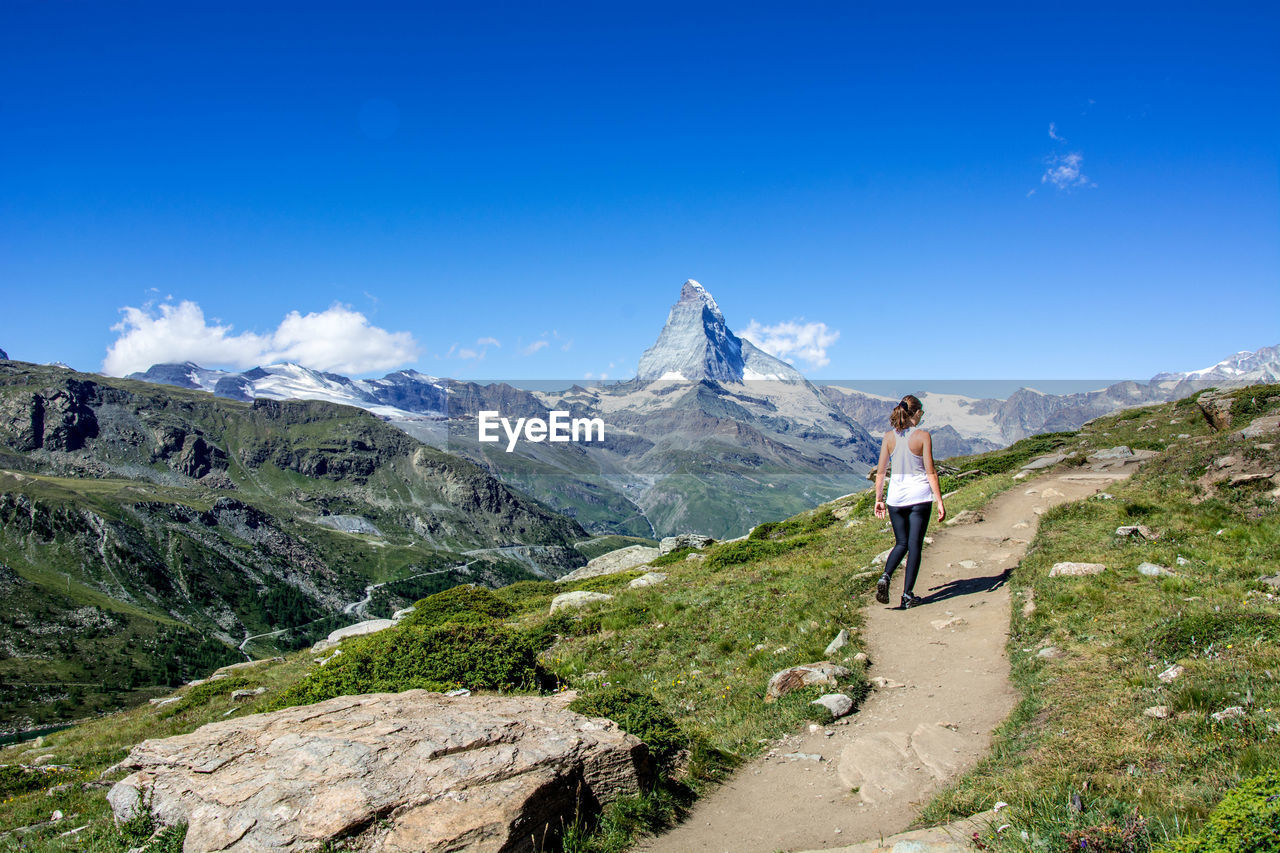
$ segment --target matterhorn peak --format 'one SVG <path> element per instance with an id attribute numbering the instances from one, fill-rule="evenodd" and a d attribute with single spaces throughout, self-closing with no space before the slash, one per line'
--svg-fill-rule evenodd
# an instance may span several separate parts
<path id="1" fill-rule="evenodd" d="M 792 367 L 735 335 L 728 327 L 715 299 L 698 281 L 689 278 L 683 283 L 679 299 L 671 308 L 667 322 L 654 345 L 647 350 L 640 359 L 637 377 L 642 380 L 673 380 L 698 381 L 708 379 L 724 383 L 739 383 L 749 380 L 803 381 L 802 375 Z"/>
<path id="2" fill-rule="evenodd" d="M 715 314 L 723 318 L 717 303 L 710 293 L 697 281 L 693 279 L 688 279 L 683 283 L 679 301 L 683 303 L 697 302 L 703 304 Z"/>

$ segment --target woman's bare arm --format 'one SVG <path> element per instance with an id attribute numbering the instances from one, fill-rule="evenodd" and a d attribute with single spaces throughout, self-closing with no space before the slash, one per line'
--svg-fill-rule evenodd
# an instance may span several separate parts
<path id="1" fill-rule="evenodd" d="M 887 516 L 887 509 L 883 500 L 883 490 L 889 456 L 889 448 L 888 444 L 890 433 L 886 433 L 882 438 L 882 442 L 875 483 L 875 504 L 874 513 L 877 518 L 883 518 Z"/>
<path id="2" fill-rule="evenodd" d="M 926 431 L 922 431 L 924 442 L 921 454 L 925 465 L 926 474 L 937 503 L 937 516 L 939 523 L 945 519 L 946 513 L 939 482 L 934 463 L 932 451 L 931 435 Z"/>

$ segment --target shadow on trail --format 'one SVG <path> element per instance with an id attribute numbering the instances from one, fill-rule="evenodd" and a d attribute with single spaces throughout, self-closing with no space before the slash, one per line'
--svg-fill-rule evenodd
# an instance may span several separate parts
<path id="1" fill-rule="evenodd" d="M 921 605 L 938 603 L 953 598 L 973 594 L 993 592 L 1008 582 L 1012 569 L 1007 569 L 997 575 L 982 577 L 965 578 L 945 583 L 936 587 L 931 587 L 926 595 L 921 596 Z"/>

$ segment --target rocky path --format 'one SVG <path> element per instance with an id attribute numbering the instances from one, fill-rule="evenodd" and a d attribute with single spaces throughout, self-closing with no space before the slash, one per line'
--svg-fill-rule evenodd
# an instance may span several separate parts
<path id="1" fill-rule="evenodd" d="M 877 848 L 882 838 L 904 831 L 937 786 L 969 768 L 989 749 L 992 732 L 1014 707 L 1017 696 L 1009 680 L 1009 663 L 1005 650 L 1010 617 L 1009 571 L 1019 563 L 1037 528 L 1041 511 L 1058 504 L 1087 497 L 1130 474 L 1134 466 L 1112 464 L 1106 468 L 1079 468 L 1040 476 L 996 497 L 982 510 L 982 522 L 951 526 L 931 524 L 932 545 L 927 546 L 915 591 L 926 603 L 907 611 L 892 609 L 901 594 L 902 570 L 896 572 L 889 607 L 870 600 L 864 630 L 871 661 L 870 677 L 886 679 L 855 714 L 828 727 L 789 736 L 698 804 L 688 820 L 670 832 L 639 845 L 647 853 L 787 851 L 845 849 L 851 852 Z"/>

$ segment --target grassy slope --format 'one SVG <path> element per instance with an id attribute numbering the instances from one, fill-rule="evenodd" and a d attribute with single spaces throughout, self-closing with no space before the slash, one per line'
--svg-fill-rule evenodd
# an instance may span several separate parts
<path id="1" fill-rule="evenodd" d="M 1280 387 L 1239 391 L 1234 433 L 1213 433 L 1191 400 L 1126 412 L 1090 423 L 1067 446 L 1082 450 L 1125 444 L 1165 451 L 1125 483 L 1111 489 L 1115 499 L 1090 499 L 1047 512 L 1030 554 L 1014 575 L 1016 598 L 1009 646 L 1015 683 L 1025 697 L 998 734 L 991 757 L 932 801 L 924 816 L 929 822 L 964 816 L 1007 801 L 1001 821 L 1010 827 L 984 840 L 994 850 L 1054 851 L 1078 848 L 1080 837 L 1097 845 L 1118 842 L 1126 829 L 1132 846 L 1107 848 L 1140 850 L 1198 826 L 1231 785 L 1280 763 L 1280 659 L 1277 602 L 1258 579 L 1280 569 L 1280 519 L 1267 482 L 1208 490 L 1196 483 L 1214 461 L 1230 453 L 1274 474 L 1280 467 L 1274 441 L 1243 441 L 1237 431 L 1259 412 L 1280 407 Z M 1108 567 L 1102 575 L 1082 578 L 1048 578 L 1049 568 L 1061 561 L 1101 562 Z M 1116 527 L 1142 523 L 1160 534 L 1154 542 L 1115 536 Z M 1153 578 L 1135 571 L 1142 561 L 1169 567 L 1176 576 Z M 1186 669 L 1172 684 L 1163 684 L 1156 675 L 1175 663 Z M 1211 715 L 1233 705 L 1244 709 L 1240 718 L 1215 721 Z M 1144 708 L 1167 706 L 1168 720 L 1144 716 Z M 1063 651 L 1060 657 L 1045 659 L 1037 653 L 1049 644 Z M 1020 605 L 1033 590 L 1036 608 L 1028 618 Z"/>
<path id="2" fill-rule="evenodd" d="M 570 583 L 522 582 L 495 592 L 516 610 L 509 622 L 554 639 L 542 656 L 543 665 L 586 695 L 625 685 L 655 697 L 691 736 L 712 748 L 743 759 L 757 754 L 771 741 L 810 718 L 817 690 L 800 691 L 768 706 L 762 700 L 767 679 L 780 668 L 822 659 L 824 648 L 840 627 L 858 628 L 861 595 L 871 590 L 875 574 L 864 567 L 892 541 L 887 526 L 872 519 L 865 494 L 826 506 L 849 516 L 837 520 L 819 508 L 773 530 L 769 541 L 725 543 L 711 549 L 705 562 L 689 561 L 662 567 L 670 579 L 661 586 L 632 590 L 628 586 L 636 571 Z M 51 785 L 69 778 L 74 784 L 47 797 L 41 789 L 14 797 L 0 806 L 0 850 L 17 849 L 17 838 L 2 833 L 46 818 L 54 808 L 76 816 L 75 825 L 90 824 L 81 844 L 58 838 L 54 826 L 41 827 L 28 836 L 44 849 L 124 850 L 127 845 L 111 827 L 104 787 L 91 786 L 99 773 L 118 760 L 139 740 L 190 731 L 238 707 L 237 715 L 266 707 L 313 668 L 312 656 L 304 651 L 235 679 L 235 686 L 266 686 L 268 691 L 250 702 L 233 704 L 226 693 L 180 691 L 191 699 L 163 708 L 146 706 L 95 720 L 48 737 L 44 748 L 29 753 L 30 743 L 0 750 L 0 764 L 28 762 L 45 753 L 72 770 L 48 780 Z M 961 492 L 949 501 L 954 511 L 980 506 L 993 494 L 1013 484 L 1010 473 L 965 480 Z M 553 595 L 577 588 L 614 594 L 612 601 L 560 616 L 546 616 Z M 853 672 L 844 688 L 859 697 L 864 689 L 862 668 L 851 660 L 861 647 L 855 630 L 852 642 L 835 659 L 849 664 Z M 683 782 L 694 789 L 714 779 L 714 765 L 703 770 L 683 767 Z M 629 835 L 619 833 L 596 835 L 585 849 L 616 849 Z M 706 626 L 717 625 L 715 642 L 708 642 Z M 650 815 L 649 824 L 669 814 Z"/>
<path id="3" fill-rule="evenodd" d="M 1029 830 L 1030 850 L 1063 849 L 1049 822 L 1073 789 L 1082 795 L 1086 819 L 1100 821 L 1106 809 L 1139 806 L 1147 814 L 1183 824 L 1204 814 L 1231 781 L 1275 760 L 1274 748 L 1260 739 L 1274 724 L 1270 709 L 1280 705 L 1270 673 L 1280 672 L 1273 645 L 1234 631 L 1236 613 L 1274 613 L 1274 604 L 1258 596 L 1257 575 L 1275 570 L 1275 505 L 1254 491 L 1239 490 L 1193 506 L 1190 480 L 1233 441 L 1210 435 L 1194 406 L 1183 402 L 1096 421 L 1080 433 L 1032 438 L 1005 451 L 949 461 L 959 471 L 982 468 L 985 476 L 943 479 L 951 512 L 978 507 L 996 493 L 1019 484 L 1011 473 L 1021 461 L 1047 449 L 1105 447 L 1120 443 L 1164 450 L 1177 432 L 1191 433 L 1107 501 L 1092 500 L 1049 513 L 1015 584 L 1036 589 L 1040 608 L 1030 621 L 1014 614 L 1014 675 L 1027 697 L 1003 730 L 992 757 L 933 802 L 926 816 L 938 820 L 987 808 L 998 798 L 1009 802 L 1008 821 Z M 543 664 L 586 695 L 623 685 L 656 697 L 686 730 L 714 748 L 748 759 L 807 718 L 813 693 L 800 692 L 769 706 L 761 701 L 769 675 L 786 666 L 817 660 L 839 626 L 858 627 L 860 596 L 869 593 L 876 573 L 862 570 L 892 539 L 885 527 L 871 519 L 866 494 L 827 506 L 849 516 L 826 524 L 822 510 L 805 513 L 761 543 L 722 543 L 705 558 L 664 567 L 670 578 L 661 586 L 632 590 L 627 585 L 637 571 L 567 584 L 528 581 L 497 591 L 517 611 L 507 621 L 555 638 L 543 654 Z M 140 738 L 188 731 L 234 707 L 226 695 L 195 694 L 176 708 L 141 708 L 52 735 L 43 750 L 23 756 L 24 746 L 0 751 L 0 765 L 50 753 L 79 779 L 92 779 Z M 88 850 L 123 850 L 110 825 L 102 788 L 74 786 L 49 798 L 37 790 L 0 805 L 0 832 L 34 822 L 56 807 L 90 825 Z M 267 706 L 314 666 L 305 652 L 236 681 L 269 689 L 236 714 Z M 562 616 L 546 616 L 551 597 L 570 588 L 609 592 L 615 599 Z M 1112 567 L 1101 577 L 1048 582 L 1047 567 L 1062 559 L 1098 559 Z M 1140 559 L 1171 564 L 1179 554 L 1192 561 L 1176 579 L 1145 579 L 1132 571 Z M 619 850 L 639 819 L 576 843 L 575 849 Z M 1161 530 L 1161 539 L 1150 544 L 1114 540 L 1114 527 L 1132 519 Z M 1225 631 L 1211 649 L 1189 645 L 1191 620 L 1207 617 Z M 1210 723 L 1205 714 L 1226 703 L 1247 705 L 1248 716 L 1225 725 Z M 1154 674 L 1175 658 L 1188 670 L 1172 688 L 1159 687 Z M 1175 718 L 1158 723 L 1141 717 L 1142 708 L 1159 702 L 1175 708 Z M 44 849 L 87 849 L 55 838 L 52 830 L 36 830 Z M 1043 641 L 1064 649 L 1065 656 L 1045 663 L 1033 653 Z M 1155 654 L 1149 642 L 1161 636 L 1177 654 Z M 862 671 L 855 665 L 847 689 L 860 693 Z M 855 639 L 836 659 L 850 661 L 860 647 Z M 997 843 L 1018 846 L 1021 836 L 1006 831 Z M 13 836 L 0 836 L 0 850 L 16 847 Z M 695 789 L 709 780 L 695 773 L 687 780 Z"/>

